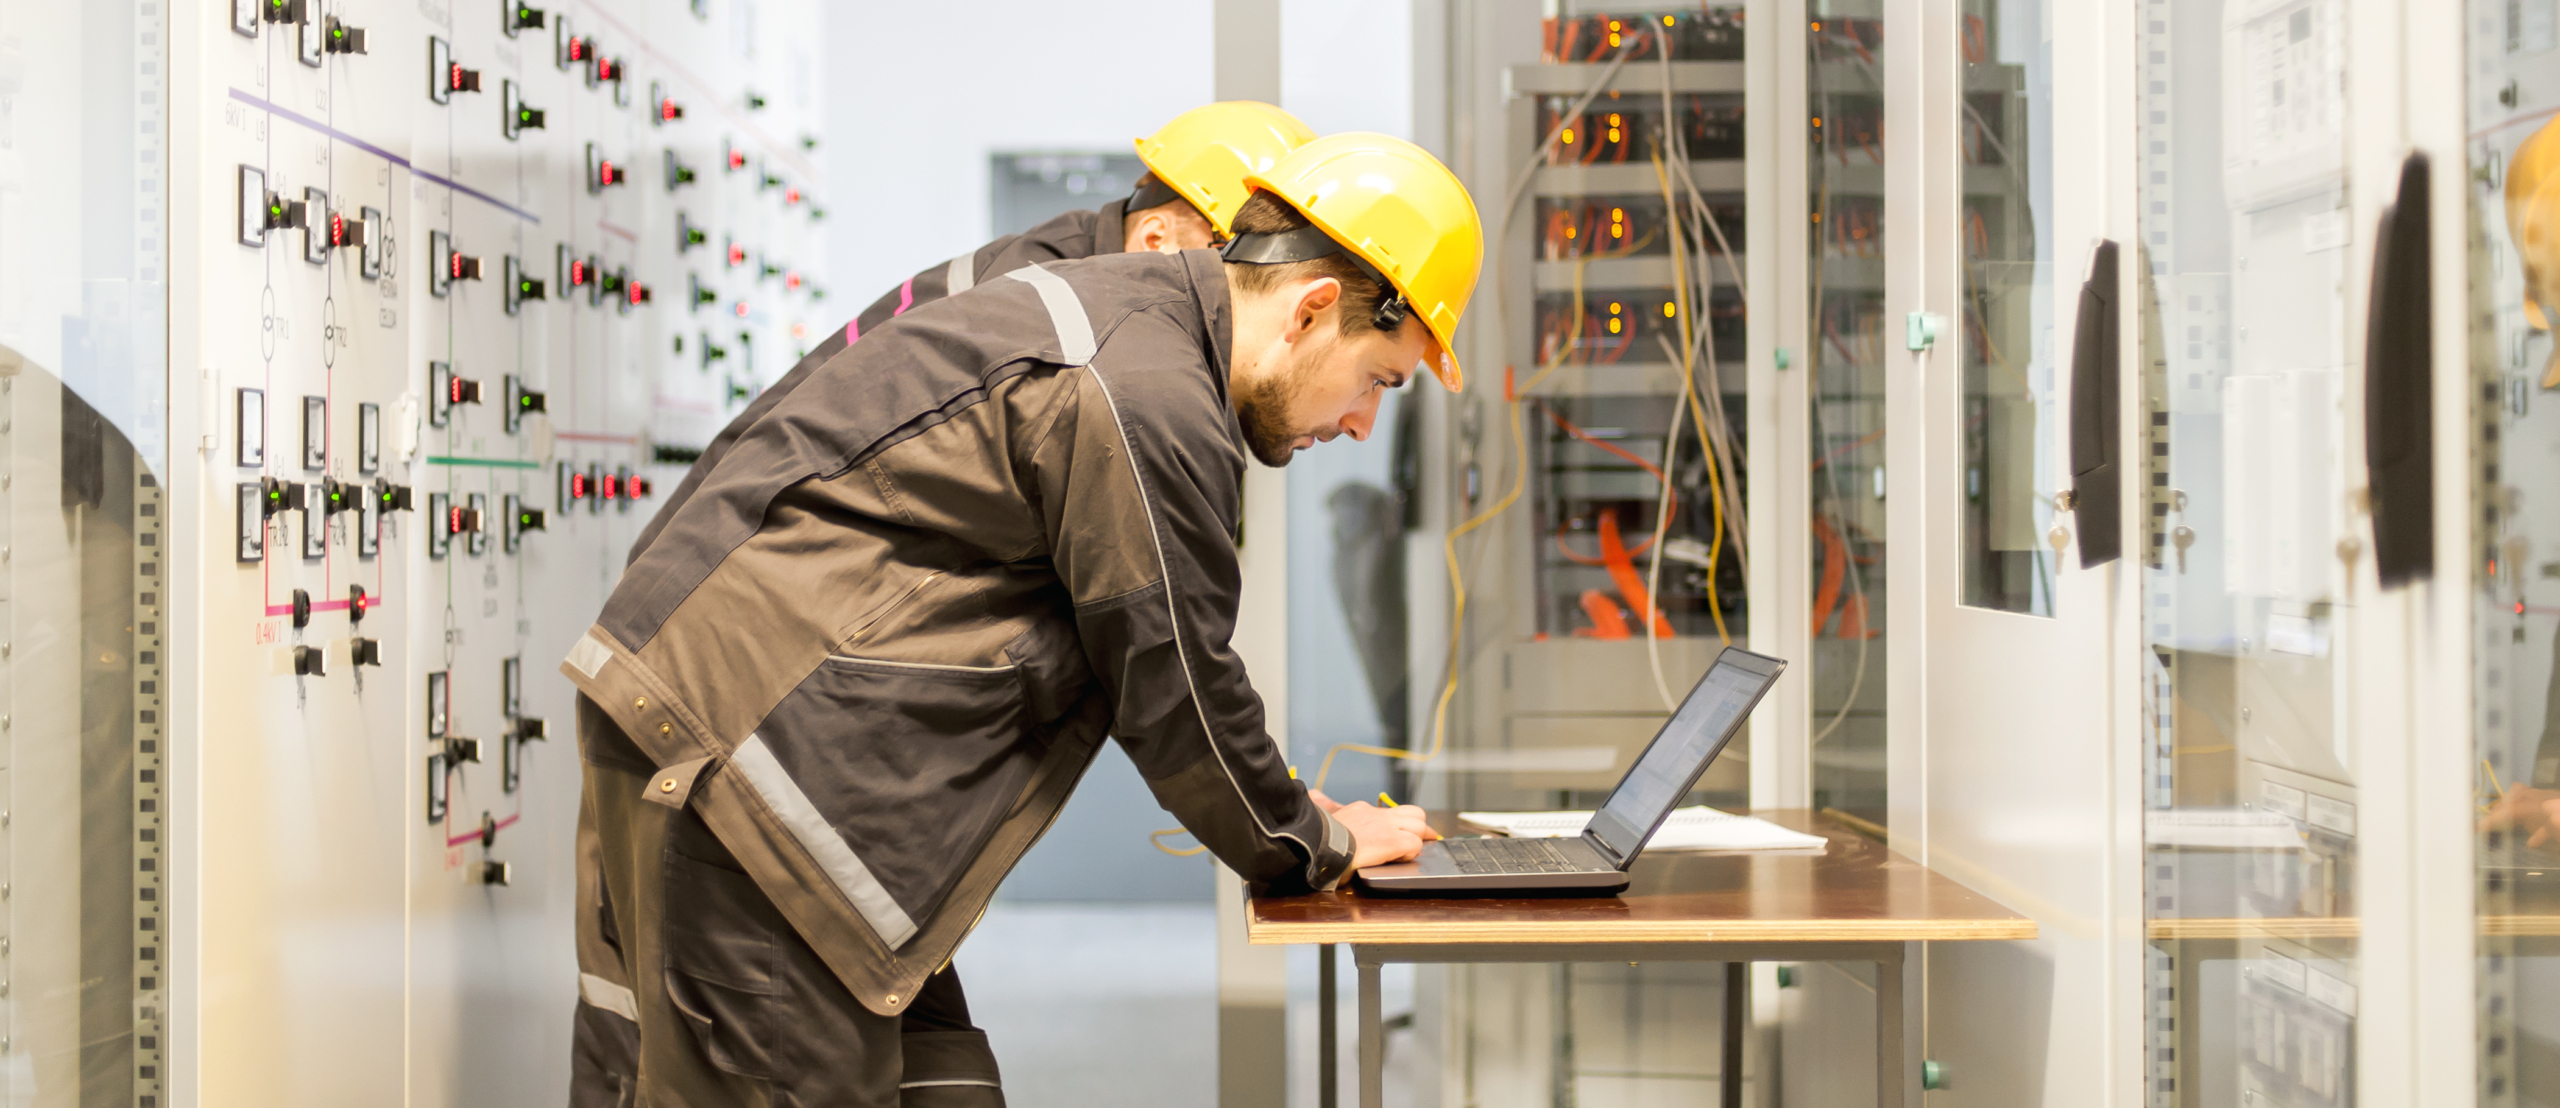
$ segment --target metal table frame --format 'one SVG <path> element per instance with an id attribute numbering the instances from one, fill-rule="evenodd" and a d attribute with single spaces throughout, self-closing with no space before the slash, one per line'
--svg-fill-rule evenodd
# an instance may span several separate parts
<path id="1" fill-rule="evenodd" d="M 1359 1108 L 1383 1108 L 1383 1031 L 1379 968 L 1387 964 L 1618 963 L 1678 961 L 1727 963 L 1720 1102 L 1727 1108 L 1740 1108 L 1744 1084 L 1731 1078 L 1741 1072 L 1747 1023 L 1747 964 L 1754 962 L 1873 962 L 1877 967 L 1877 1108 L 1901 1108 L 1909 1075 L 1904 1034 L 1903 974 L 1907 945 L 1900 941 L 1743 941 L 1735 942 L 1629 942 L 1352 944 L 1358 980 Z M 1319 1093 L 1321 1108 L 1338 1108 L 1336 944 L 1319 944 Z"/>

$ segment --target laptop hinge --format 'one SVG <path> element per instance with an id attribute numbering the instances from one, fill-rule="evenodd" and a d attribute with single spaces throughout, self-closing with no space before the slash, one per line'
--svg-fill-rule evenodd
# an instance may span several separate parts
<path id="1" fill-rule="evenodd" d="M 1605 840 L 1586 828 L 1579 836 L 1597 853 L 1614 867 L 1623 870 L 1627 863 L 1626 859 L 1618 855 Z"/>

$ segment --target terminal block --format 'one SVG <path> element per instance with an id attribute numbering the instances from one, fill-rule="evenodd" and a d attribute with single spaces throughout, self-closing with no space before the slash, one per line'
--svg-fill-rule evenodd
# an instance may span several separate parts
<path id="1" fill-rule="evenodd" d="M 502 81 L 502 134 L 508 141 L 515 141 L 526 129 L 547 129 L 545 111 L 531 106 L 524 101 L 517 85 L 512 79 Z"/>
<path id="2" fill-rule="evenodd" d="M 687 252 L 694 247 L 707 244 L 707 232 L 693 223 L 684 211 L 679 210 L 676 214 L 677 246 L 680 255 Z"/>
<path id="3" fill-rule="evenodd" d="M 626 168 L 601 155 L 596 145 L 591 142 L 585 146 L 586 177 L 587 192 L 591 195 L 600 194 L 604 188 L 624 185 L 627 181 L 628 172 Z"/>
<path id="4" fill-rule="evenodd" d="M 315 646 L 296 646 L 291 649 L 292 663 L 296 676 L 325 676 L 325 654 L 322 647 Z"/>
<path id="5" fill-rule="evenodd" d="M 377 230 L 385 226 L 382 211 L 371 207 L 360 207 L 360 219 L 354 226 L 361 226 L 362 232 L 340 245 L 360 245 L 360 272 L 365 280 L 377 280 L 381 277 L 383 250 Z"/>
<path id="6" fill-rule="evenodd" d="M 430 100 L 438 104 L 450 104 L 453 94 L 461 92 L 479 92 L 482 88 L 480 71 L 464 67 L 454 60 L 450 44 L 441 37 L 431 36 L 429 44 Z"/>
<path id="7" fill-rule="evenodd" d="M 504 411 L 504 420 L 507 433 L 517 433 L 524 415 L 540 413 L 547 414 L 547 395 L 543 392 L 528 389 L 516 375 L 509 375 L 504 379 L 507 396 Z"/>
<path id="8" fill-rule="evenodd" d="M 301 535 L 301 553 L 307 559 L 318 559 L 326 556 L 326 517 L 320 486 L 296 484 L 296 488 L 302 491 L 301 503 L 298 507 L 298 519 Z"/>
<path id="9" fill-rule="evenodd" d="M 468 554 L 476 557 L 484 555 L 488 548 L 487 508 L 488 502 L 486 493 L 468 493 L 467 506 L 453 508 L 451 512 L 456 532 L 465 535 Z"/>
<path id="10" fill-rule="evenodd" d="M 368 53 L 368 36 L 365 30 L 347 24 L 338 16 L 331 16 L 326 19 L 324 27 L 324 49 L 330 54 L 359 55 Z"/>
<path id="11" fill-rule="evenodd" d="M 428 554 L 431 559 L 441 560 L 449 556 L 455 521 L 449 495 L 445 493 L 430 493 L 427 498 L 427 512 L 429 519 L 427 538 Z"/>
<path id="12" fill-rule="evenodd" d="M 334 222 L 326 191 L 318 188 L 306 188 L 303 204 L 304 259 L 311 264 L 326 265 L 333 244 Z"/>
<path id="13" fill-rule="evenodd" d="M 530 277 L 526 269 L 515 255 L 506 255 L 503 260 L 505 311 L 509 316 L 518 315 L 524 301 L 536 301 L 548 299 L 545 281 Z"/>
<path id="14" fill-rule="evenodd" d="M 518 552 L 523 534 L 529 531 L 547 530 L 547 515 L 543 510 L 526 508 L 515 494 L 507 494 L 502 498 L 503 514 L 503 545 L 506 553 L 513 554 Z"/>
<path id="15" fill-rule="evenodd" d="M 380 667 L 381 663 L 379 640 L 359 636 L 350 638 L 349 642 L 351 666 L 359 667 L 366 666 Z"/>
<path id="16" fill-rule="evenodd" d="M 671 147 L 663 152 L 666 183 L 667 191 L 672 192 L 682 186 L 695 183 L 698 178 L 697 172 L 680 160 Z"/>
<path id="17" fill-rule="evenodd" d="M 261 482 L 245 481 L 238 484 L 236 490 L 236 559 L 241 562 L 257 562 L 263 560 L 266 533 L 264 504 L 265 494 Z"/>
<path id="18" fill-rule="evenodd" d="M 545 28 L 547 14 L 541 9 L 519 3 L 508 5 L 502 24 L 503 31 L 510 38 L 517 37 L 522 30 Z"/>
<path id="19" fill-rule="evenodd" d="M 661 82 L 652 81 L 650 91 L 650 109 L 653 125 L 683 119 L 685 114 L 682 106 L 669 95 Z"/>

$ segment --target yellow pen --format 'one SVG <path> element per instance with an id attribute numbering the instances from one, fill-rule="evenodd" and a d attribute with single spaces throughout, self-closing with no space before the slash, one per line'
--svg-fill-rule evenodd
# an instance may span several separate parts
<path id="1" fill-rule="evenodd" d="M 1378 799 L 1383 806 L 1389 808 L 1397 807 L 1398 805 L 1386 792 L 1382 791 L 1378 796 Z"/>

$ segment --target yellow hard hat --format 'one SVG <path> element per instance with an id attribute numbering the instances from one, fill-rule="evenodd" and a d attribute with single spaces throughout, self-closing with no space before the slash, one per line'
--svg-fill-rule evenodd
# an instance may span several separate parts
<path id="1" fill-rule="evenodd" d="M 2560 308 L 2560 120 L 2554 120 L 2526 139 L 2506 161 L 2504 189 L 2508 229 L 2522 263 L 2526 322 L 2535 330 L 2552 330 L 2552 311 Z M 2560 387 L 2560 349 L 2545 365 L 2541 383 L 2544 388 Z"/>
<path id="2" fill-rule="evenodd" d="M 1279 107 L 1255 101 L 1224 101 L 1196 108 L 1175 117 L 1153 134 L 1134 141 L 1138 155 L 1157 181 L 1197 209 L 1224 238 L 1234 215 L 1249 194 L 1242 182 L 1246 174 L 1268 170 L 1287 154 L 1317 137 L 1314 132 L 1295 116 Z"/>
<path id="3" fill-rule="evenodd" d="M 1425 356 L 1442 383 L 1453 392 L 1462 390 L 1463 374 L 1451 351 L 1460 318 L 1476 283 L 1484 248 L 1481 221 L 1467 190 L 1451 171 L 1421 147 L 1384 134 L 1352 132 L 1327 136 L 1305 144 L 1271 169 L 1246 176 L 1247 187 L 1267 190 L 1297 210 L 1352 257 L 1384 278 L 1431 334 L 1433 350 Z"/>

